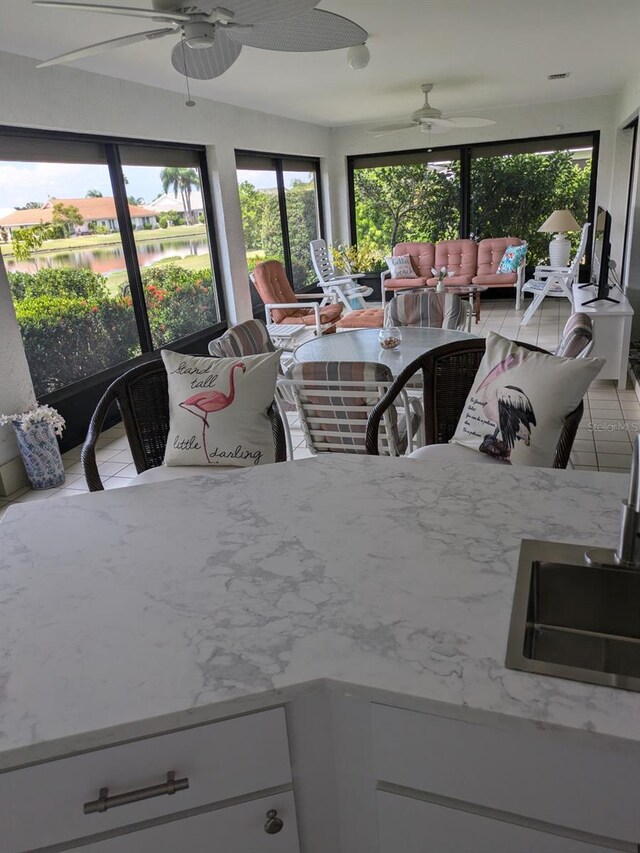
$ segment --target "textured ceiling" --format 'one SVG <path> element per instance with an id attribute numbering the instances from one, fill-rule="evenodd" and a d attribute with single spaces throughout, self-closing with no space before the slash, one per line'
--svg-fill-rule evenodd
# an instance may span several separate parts
<path id="1" fill-rule="evenodd" d="M 335 125 L 396 119 L 421 106 L 420 82 L 435 82 L 431 103 L 449 113 L 482 115 L 482 109 L 615 93 L 637 70 L 640 39 L 640 0 L 321 0 L 319 7 L 352 18 L 370 33 L 371 64 L 359 72 L 348 69 L 345 50 L 314 54 L 276 53 L 245 47 L 235 65 L 219 79 L 192 83 L 192 90 L 197 96 L 327 125 Z M 76 13 L 33 7 L 29 0 L 0 0 L 0 50 L 42 59 L 92 43 L 151 28 L 144 21 L 90 13 Z M 170 59 L 174 38 L 147 42 L 74 63 L 70 66 L 183 93 L 185 80 L 173 70 Z M 118 0 L 117 5 L 151 6 L 150 0 Z M 547 74 L 570 71 L 567 81 L 548 81 Z"/>

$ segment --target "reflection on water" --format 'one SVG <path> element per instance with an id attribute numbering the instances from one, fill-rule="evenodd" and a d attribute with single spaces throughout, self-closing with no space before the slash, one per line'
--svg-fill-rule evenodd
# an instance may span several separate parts
<path id="1" fill-rule="evenodd" d="M 37 258 L 39 268 L 85 268 L 106 276 L 112 273 L 124 271 L 126 268 L 123 249 L 121 243 L 97 248 L 44 254 L 38 253 Z M 138 258 L 141 268 L 169 258 L 180 258 L 189 255 L 199 255 L 208 253 L 208 244 L 206 238 L 184 238 L 178 237 L 164 240 L 140 242 L 136 244 Z M 21 271 L 34 273 L 35 269 L 33 263 L 16 261 L 10 258 L 6 263 L 8 271 Z"/>

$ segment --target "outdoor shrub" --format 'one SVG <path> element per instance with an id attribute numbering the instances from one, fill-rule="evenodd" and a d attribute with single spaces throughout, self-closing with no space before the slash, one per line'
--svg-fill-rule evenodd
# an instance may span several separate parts
<path id="1" fill-rule="evenodd" d="M 174 263 L 152 267 L 143 271 L 142 275 L 147 307 L 154 345 L 158 347 L 178 338 L 186 336 L 213 324 L 217 318 L 215 296 L 210 269 L 196 270 L 186 270 Z"/>
<path id="2" fill-rule="evenodd" d="M 35 273 L 19 272 L 13 272 L 8 274 L 11 291 L 15 301 L 19 301 L 25 298 L 36 298 L 44 296 L 92 299 L 103 299 L 108 297 L 109 293 L 104 276 L 83 268 L 44 268 Z"/>
<path id="3" fill-rule="evenodd" d="M 112 298 L 85 299 L 74 297 L 45 295 L 36 297 L 27 297 L 16 303 L 16 313 L 35 390 L 38 397 L 90 375 L 129 359 L 139 353 L 137 332 L 130 299 Z"/>

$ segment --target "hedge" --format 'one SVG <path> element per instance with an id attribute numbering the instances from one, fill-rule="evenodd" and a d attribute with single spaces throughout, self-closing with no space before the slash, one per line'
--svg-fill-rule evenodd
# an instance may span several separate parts
<path id="1" fill-rule="evenodd" d="M 9 277 L 17 316 L 36 393 L 38 397 L 108 368 L 127 361 L 141 353 L 131 296 L 111 296 L 105 278 L 88 270 L 66 269 L 46 269 L 35 274 L 10 272 Z M 143 271 L 143 282 L 154 345 L 158 347 L 213 324 L 217 316 L 210 270 L 187 271 L 172 263 Z"/>

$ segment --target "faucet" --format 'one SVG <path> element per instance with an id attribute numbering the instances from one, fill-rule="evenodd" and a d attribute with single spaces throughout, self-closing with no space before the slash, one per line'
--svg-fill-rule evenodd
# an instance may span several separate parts
<path id="1" fill-rule="evenodd" d="M 621 524 L 617 549 L 614 556 L 616 565 L 626 568 L 640 570 L 640 433 L 634 440 L 628 499 L 622 503 Z"/>
<path id="2" fill-rule="evenodd" d="M 605 568 L 620 568 L 631 570 L 640 571 L 640 434 L 637 434 L 633 446 L 628 498 L 622 502 L 621 521 L 617 549 L 613 553 L 611 549 L 597 548 L 591 549 L 585 553 L 585 562 L 590 565 Z"/>

